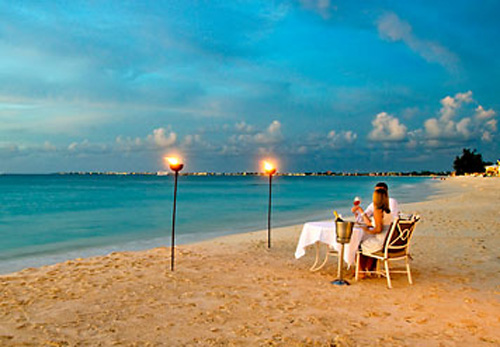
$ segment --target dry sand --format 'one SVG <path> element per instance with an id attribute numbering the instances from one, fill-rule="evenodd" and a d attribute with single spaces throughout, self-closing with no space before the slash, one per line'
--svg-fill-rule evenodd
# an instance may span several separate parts
<path id="1" fill-rule="evenodd" d="M 335 276 L 336 269 L 333 259 L 325 270 L 313 274 L 308 271 L 313 259 L 313 249 L 297 261 L 293 257 L 301 226 L 275 229 L 272 250 L 266 248 L 265 231 L 226 237 L 198 244 L 179 247 L 175 272 L 169 271 L 169 248 L 159 248 L 142 252 L 114 253 L 107 256 L 75 260 L 36 269 L 27 269 L 13 274 L 0 276 L 0 345 L 96 346 L 121 345 L 285 345 L 326 345 L 500 346 L 500 178 L 454 178 L 439 183 L 440 193 L 429 201 L 402 206 L 405 212 L 418 211 L 422 218 L 412 243 L 414 285 L 409 285 L 404 275 L 394 275 L 393 290 L 387 289 L 385 279 L 366 279 L 340 288 L 329 283 Z"/>

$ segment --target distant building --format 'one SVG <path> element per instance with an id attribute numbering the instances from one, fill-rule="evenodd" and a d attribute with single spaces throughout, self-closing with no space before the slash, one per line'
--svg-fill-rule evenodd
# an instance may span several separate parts
<path id="1" fill-rule="evenodd" d="M 500 160 L 498 160 L 496 165 L 492 165 L 488 166 L 485 167 L 485 173 L 487 176 L 500 177 Z"/>

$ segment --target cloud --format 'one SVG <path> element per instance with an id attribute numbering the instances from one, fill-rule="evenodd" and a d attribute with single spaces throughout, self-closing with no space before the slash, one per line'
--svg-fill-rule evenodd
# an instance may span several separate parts
<path id="1" fill-rule="evenodd" d="M 228 138 L 227 143 L 222 144 L 220 152 L 224 154 L 238 155 L 244 153 L 248 153 L 257 151 L 260 153 L 270 153 L 274 147 L 282 144 L 284 140 L 284 137 L 281 130 L 282 124 L 275 119 L 266 129 L 258 131 L 254 127 L 243 122 L 237 123 L 234 129 L 239 133 L 233 134 Z"/>
<path id="2" fill-rule="evenodd" d="M 70 155 L 83 156 L 90 154 L 101 154 L 110 152 L 111 147 L 105 144 L 92 143 L 87 139 L 80 142 L 73 142 L 69 145 L 68 145 L 66 149 L 66 153 Z"/>
<path id="3" fill-rule="evenodd" d="M 184 152 L 195 150 L 210 151 L 219 149 L 218 147 L 210 142 L 206 141 L 201 134 L 187 134 L 183 139 L 180 145 L 181 150 Z"/>
<path id="4" fill-rule="evenodd" d="M 88 147 L 88 141 L 85 141 L 85 143 L 73 143 L 69 146 L 59 147 L 53 144 L 49 141 L 45 141 L 41 144 L 36 143 L 27 145 L 21 145 L 13 143 L 0 143 L 0 155 L 14 157 L 22 155 L 25 156 L 32 155 L 51 154 L 49 153 L 59 154 L 65 152 L 73 152 L 78 148 L 87 145 Z M 97 148 L 91 149 L 95 152 L 97 152 Z"/>
<path id="5" fill-rule="evenodd" d="M 372 121 L 373 129 L 369 134 L 368 138 L 374 141 L 386 142 L 401 141 L 405 139 L 407 132 L 407 127 L 399 122 L 399 119 L 395 118 L 396 117 L 390 115 L 385 112 L 380 112 L 382 113 L 377 114 L 374 120 Z"/>
<path id="6" fill-rule="evenodd" d="M 457 110 L 465 103 L 470 103 L 473 101 L 472 97 L 472 93 L 473 92 L 469 91 L 465 93 L 458 93 L 453 97 L 447 96 L 440 101 L 442 106 L 441 111 L 440 109 L 441 119 L 446 121 L 450 120 L 455 117 Z"/>
<path id="7" fill-rule="evenodd" d="M 283 140 L 283 136 L 281 130 L 281 123 L 275 119 L 268 127 L 265 131 L 259 132 L 254 135 L 250 137 L 250 141 L 262 145 L 267 145 L 279 143 Z"/>
<path id="8" fill-rule="evenodd" d="M 425 130 L 430 138 L 435 138 L 439 137 L 440 133 L 440 128 L 438 120 L 434 118 L 432 118 L 425 121 L 424 126 Z"/>
<path id="9" fill-rule="evenodd" d="M 469 118 L 465 118 L 461 120 L 456 124 L 456 128 L 458 133 L 463 135 L 465 137 L 463 138 L 468 138 L 471 134 L 471 132 L 469 128 L 471 124 L 471 119 Z"/>
<path id="10" fill-rule="evenodd" d="M 92 142 L 87 139 L 80 141 L 73 141 L 66 145 L 54 145 L 49 141 L 45 141 L 41 144 L 34 144 L 26 146 L 20 146 L 16 144 L 8 144 L 2 145 L 0 142 L 0 154 L 19 153 L 24 155 L 38 153 L 55 153 L 60 155 L 75 156 L 81 156 L 107 154 L 115 152 L 148 151 L 162 150 L 173 147 L 177 141 L 177 134 L 168 127 L 166 128 L 156 128 L 149 134 L 142 138 L 138 137 L 134 138 L 129 137 L 117 136 L 114 143 L 100 143 Z M 201 141 L 200 135 L 187 135 L 183 144 L 187 147 L 192 146 L 196 143 L 208 146 L 209 145 Z"/>
<path id="11" fill-rule="evenodd" d="M 487 127 L 491 130 L 496 132 L 497 130 L 497 120 L 495 119 L 493 119 L 486 122 L 486 127 Z"/>
<path id="12" fill-rule="evenodd" d="M 313 154 L 320 155 L 324 152 L 330 155 L 332 149 L 353 148 L 358 136 L 358 134 L 351 130 L 343 130 L 341 131 L 331 130 L 327 133 L 309 133 L 305 136 L 302 136 L 292 143 L 290 143 L 284 148 L 287 153 L 293 155 L 297 154 L 300 155 L 312 153 Z"/>
<path id="13" fill-rule="evenodd" d="M 327 142 L 330 147 L 343 147 L 347 145 L 353 144 L 357 139 L 358 135 L 354 132 L 350 130 L 349 131 L 345 131 L 337 132 L 334 130 L 332 130 L 328 133 L 327 138 Z"/>
<path id="14" fill-rule="evenodd" d="M 244 121 L 241 122 L 237 123 L 236 123 L 235 127 L 237 131 L 242 132 L 249 133 L 253 131 L 254 129 L 254 127 L 248 124 Z"/>
<path id="15" fill-rule="evenodd" d="M 202 142 L 201 135 L 199 134 L 196 134 L 192 135 L 186 135 L 183 140 L 182 145 L 188 147 L 193 146 L 194 144 Z"/>
<path id="16" fill-rule="evenodd" d="M 481 140 L 485 142 L 491 142 L 493 139 L 492 135 L 489 131 L 485 131 L 485 133 L 484 131 L 481 137 Z"/>
<path id="17" fill-rule="evenodd" d="M 327 19 L 331 17 L 332 11 L 336 11 L 337 9 L 336 5 L 332 5 L 330 0 L 300 0 L 300 4 L 305 8 L 311 10 L 312 10 L 318 13 L 325 19 Z"/>
<path id="18" fill-rule="evenodd" d="M 438 43 L 422 39 L 415 35 L 410 24 L 400 19 L 396 14 L 391 12 L 385 14 L 378 19 L 377 24 L 379 35 L 386 40 L 395 42 L 402 41 L 411 49 L 427 61 L 440 64 L 449 70 L 454 70 L 457 68 L 459 61 L 456 55 Z"/>
<path id="19" fill-rule="evenodd" d="M 464 93 L 458 93 L 453 96 L 447 96 L 440 101 L 442 106 L 439 112 L 439 117 L 428 118 L 424 123 L 424 128 L 427 139 L 436 141 L 445 139 L 450 140 L 462 141 L 474 138 L 478 138 L 484 141 L 491 141 L 493 137 L 493 133 L 496 132 L 496 112 L 492 109 L 486 110 L 473 99 L 472 90 Z"/>
<path id="20" fill-rule="evenodd" d="M 480 120 L 489 119 L 495 116 L 496 114 L 496 112 L 492 109 L 486 110 L 483 108 L 484 107 L 480 105 L 476 108 L 475 117 Z"/>
<path id="21" fill-rule="evenodd" d="M 164 128 L 158 128 L 153 130 L 153 134 L 147 135 L 147 139 L 150 143 L 154 144 L 155 147 L 160 148 L 166 148 L 171 146 L 176 142 L 177 136 L 173 131 L 168 130 Z"/>
<path id="22" fill-rule="evenodd" d="M 171 147 L 176 143 L 177 139 L 177 134 L 170 129 L 170 127 L 165 128 L 159 127 L 161 128 L 154 129 L 152 133 L 143 138 L 138 137 L 134 138 L 119 136 L 116 138 L 115 143 L 118 149 L 127 151 L 142 150 L 156 150 L 163 149 Z"/>

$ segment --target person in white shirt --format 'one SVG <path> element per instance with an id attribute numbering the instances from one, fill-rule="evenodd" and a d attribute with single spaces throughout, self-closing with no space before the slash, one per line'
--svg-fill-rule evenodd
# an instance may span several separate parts
<path id="1" fill-rule="evenodd" d="M 400 212 L 399 205 L 397 200 L 392 198 L 389 198 L 389 208 L 391 212 L 392 218 L 393 220 L 397 218 L 398 217 Z M 364 213 L 368 218 L 372 218 L 374 209 L 373 203 L 369 203 L 371 204 L 363 211 L 360 206 L 355 212 L 353 207 L 353 212 Z M 388 192 L 388 188 L 387 184 L 383 182 L 378 182 L 375 187 L 375 190 L 382 189 Z"/>
<path id="2" fill-rule="evenodd" d="M 364 211 L 359 205 L 352 208 L 352 212 L 359 216 L 361 220 L 366 226 L 362 226 L 363 231 L 363 235 L 361 239 L 361 248 L 365 251 L 369 253 L 375 252 L 382 248 L 386 233 L 389 229 L 391 224 L 399 215 L 399 209 L 398 202 L 394 199 L 390 199 L 388 195 L 388 188 L 386 184 L 382 182 L 375 186 L 373 197 L 373 201 Z M 372 258 L 361 256 L 360 261 L 360 266 L 363 271 L 372 270 L 375 264 Z"/>

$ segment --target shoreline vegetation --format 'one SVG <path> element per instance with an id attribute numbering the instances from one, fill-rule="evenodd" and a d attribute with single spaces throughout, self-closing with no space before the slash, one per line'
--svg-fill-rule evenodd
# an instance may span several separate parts
<path id="1" fill-rule="evenodd" d="M 308 271 L 314 257 L 313 248 L 297 261 L 293 255 L 303 225 L 273 229 L 273 246 L 267 249 L 265 230 L 244 234 L 236 234 L 198 243 L 179 246 L 176 251 L 176 272 L 170 271 L 170 248 L 162 247 L 136 252 L 116 252 L 105 256 L 77 259 L 0 276 L 0 344 L 6 346 L 29 345 L 234 345 L 281 346 L 424 345 L 428 346 L 457 345 L 492 346 L 500 344 L 500 254 L 500 217 L 498 213 L 500 180 L 475 177 L 457 177 L 440 181 L 435 194 L 424 201 L 402 205 L 402 212 L 418 212 L 422 218 L 412 241 L 412 270 L 414 285 L 409 285 L 404 275 L 394 275 L 392 290 L 387 289 L 385 278 L 373 278 L 355 282 L 351 275 L 347 276 L 352 286 L 331 286 L 330 281 L 336 277 L 336 261 L 330 260 L 328 266 L 315 274 Z"/>

